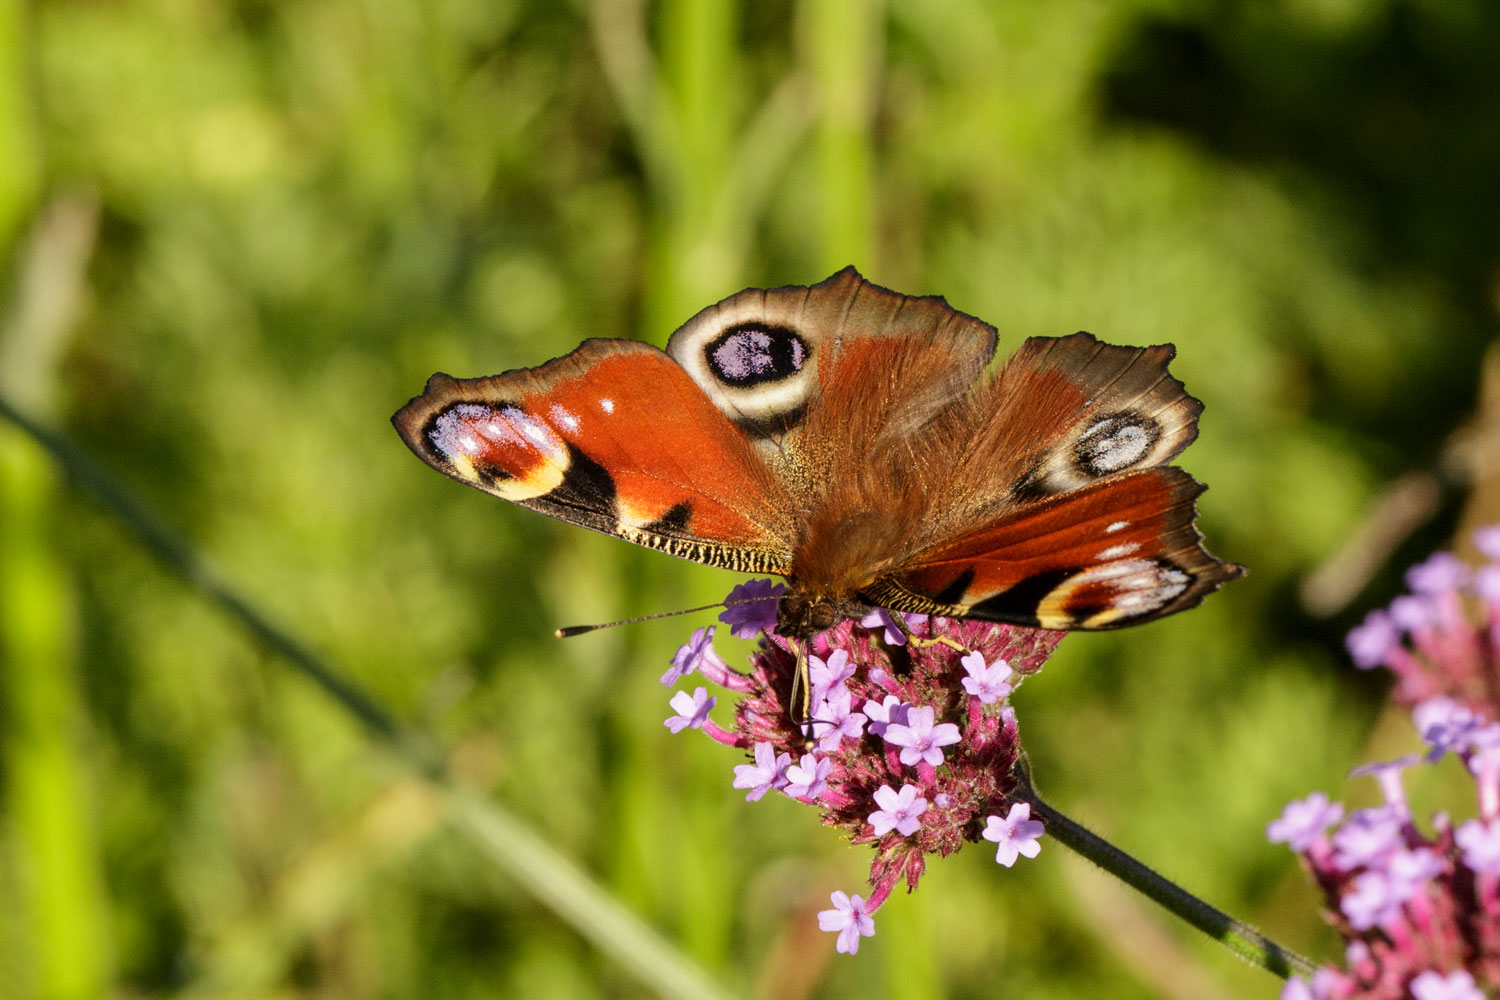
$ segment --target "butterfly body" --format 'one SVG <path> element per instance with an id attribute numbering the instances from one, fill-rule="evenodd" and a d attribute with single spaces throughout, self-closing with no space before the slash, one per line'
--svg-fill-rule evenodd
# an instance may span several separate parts
<path id="1" fill-rule="evenodd" d="M 1192 522 L 1201 485 L 1167 462 L 1194 438 L 1200 406 L 1166 370 L 1172 347 L 1116 348 L 1086 334 L 1027 340 L 1007 362 L 986 373 L 995 348 L 995 329 L 936 298 L 904 296 L 870 284 L 850 267 L 816 286 L 747 290 L 703 311 L 674 333 L 665 352 L 634 340 L 593 340 L 544 365 L 474 380 L 438 375 L 392 419 L 411 450 L 443 473 L 515 503 L 687 559 L 740 572 L 785 576 L 778 632 L 804 638 L 877 607 L 1064 629 L 1111 629 L 1188 608 L 1242 570 L 1208 555 Z"/>

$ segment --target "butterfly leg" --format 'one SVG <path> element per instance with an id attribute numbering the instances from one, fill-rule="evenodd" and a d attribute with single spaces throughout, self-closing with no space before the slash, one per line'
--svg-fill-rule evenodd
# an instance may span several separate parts
<path id="1" fill-rule="evenodd" d="M 966 653 L 970 651 L 949 636 L 941 635 L 930 637 L 918 636 L 913 632 L 901 613 L 893 613 L 891 618 L 903 634 L 909 645 L 915 648 L 930 648 L 934 646 L 945 646 L 959 652 Z"/>
<path id="2" fill-rule="evenodd" d="M 811 688 L 806 640 L 788 640 L 795 643 L 796 657 L 789 702 L 791 721 L 802 729 L 805 740 L 811 744 L 812 738 L 811 701 Z"/>

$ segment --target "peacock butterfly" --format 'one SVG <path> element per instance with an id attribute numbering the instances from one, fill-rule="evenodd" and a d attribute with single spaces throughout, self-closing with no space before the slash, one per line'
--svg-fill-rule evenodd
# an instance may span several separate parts
<path id="1" fill-rule="evenodd" d="M 985 375 L 996 346 L 996 329 L 934 297 L 909 297 L 869 283 L 851 266 L 815 286 L 744 290 L 697 314 L 671 336 L 665 351 L 630 339 L 594 339 L 539 367 L 465 380 L 438 373 L 392 420 L 415 455 L 455 480 L 548 515 L 696 562 L 744 573 L 783 575 L 789 586 L 778 607 L 778 633 L 802 640 L 875 607 L 1065 630 L 1113 629 L 1191 608 L 1243 569 L 1209 555 L 1193 522 L 1202 485 L 1169 461 L 1194 439 L 1201 406 L 1167 370 L 1174 347 L 1113 347 L 1086 333 L 1027 339 L 1005 363 Z"/>

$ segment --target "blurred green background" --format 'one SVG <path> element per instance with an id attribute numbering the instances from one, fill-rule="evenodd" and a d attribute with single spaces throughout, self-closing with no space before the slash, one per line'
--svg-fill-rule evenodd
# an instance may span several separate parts
<path id="1" fill-rule="evenodd" d="M 386 420 L 436 370 L 471 376 L 542 362 L 592 335 L 663 340 L 695 310 L 745 286 L 817 281 L 846 263 L 905 293 L 936 293 L 998 325 L 1004 350 L 1026 336 L 1088 330 L 1116 343 L 1176 342 L 1175 371 L 1208 407 L 1185 466 L 1213 487 L 1200 504 L 1211 549 L 1252 572 L 1189 614 L 1117 635 L 1075 636 L 1015 701 L 1040 787 L 1056 805 L 1289 946 L 1328 960 L 1339 953 L 1289 852 L 1264 843 L 1263 828 L 1287 800 L 1313 790 L 1369 798 L 1342 777 L 1348 766 L 1407 747 L 1399 719 L 1381 722 L 1385 680 L 1347 667 L 1341 632 L 1399 586 L 1399 568 L 1460 525 L 1474 449 L 1444 445 L 1460 427 L 1482 442 L 1481 359 L 1495 333 L 1500 239 L 1500 15 L 1495 4 L 1430 0 L 907 2 L 388 0 L 0 0 L 0 390 L 96 454 L 254 601 L 445 748 L 453 773 L 523 821 L 734 995 L 769 997 L 1274 997 L 1279 984 L 1138 902 L 1057 846 L 1008 871 L 985 844 L 934 864 L 917 895 L 892 899 L 856 958 L 838 957 L 811 917 L 833 888 L 859 889 L 868 863 L 790 799 L 748 804 L 728 785 L 736 753 L 662 728 L 667 696 L 655 681 L 694 620 L 670 620 L 558 642 L 550 629 L 717 600 L 736 579 L 513 509 L 433 474 L 402 447 Z M 634 997 L 654 992 L 503 871 L 422 780 L 332 701 L 157 564 L 11 427 L 0 423 L 0 992 L 9 997 Z M 1389 482 L 1404 482 L 1414 533 L 1367 519 Z M 1343 564 L 1312 614 L 1301 590 L 1314 569 L 1353 551 Z"/>

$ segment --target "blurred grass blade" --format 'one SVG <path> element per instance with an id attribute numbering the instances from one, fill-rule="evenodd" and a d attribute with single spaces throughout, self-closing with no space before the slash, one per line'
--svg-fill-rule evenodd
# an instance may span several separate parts
<path id="1" fill-rule="evenodd" d="M 563 919 L 634 974 L 642 982 L 665 997 L 727 998 L 731 996 L 711 981 L 707 975 L 600 888 L 579 869 L 548 846 L 544 840 L 508 812 L 460 787 L 450 793 L 450 812 L 456 827 L 466 833 L 496 864 Z"/>
<path id="2" fill-rule="evenodd" d="M 660 996 L 685 999 L 729 997 L 705 972 L 631 913 L 579 868 L 546 845 L 543 838 L 500 807 L 449 781 L 431 742 L 410 731 L 363 689 L 328 666 L 301 641 L 276 625 L 211 570 L 190 546 L 170 531 L 151 509 L 84 451 L 63 436 L 38 424 L 0 395 L 0 418 L 7 419 L 47 451 L 73 483 L 90 493 L 150 551 L 205 598 L 220 607 L 382 739 L 424 777 L 449 789 L 452 822 L 491 860 L 583 936 Z"/>
<path id="3" fill-rule="evenodd" d="M 19 893 L 12 910 L 19 925 L 12 937 L 28 954 L 16 959 L 31 987 L 48 1000 L 102 996 L 110 979 L 113 956 L 109 910 L 91 810 L 93 795 L 84 688 L 76 663 L 76 626 L 69 573 L 53 542 L 58 537 L 55 471 L 42 448 L 25 436 L 0 427 L 0 708 L 4 721 L 0 760 L 7 816 L 6 843 L 19 867 Z M 97 229 L 97 208 L 91 200 L 60 198 L 40 214 L 20 261 L 15 308 L 0 339 L 0 390 L 22 396 L 38 409 L 49 406 L 57 381 L 57 363 L 81 307 L 83 278 Z"/>

